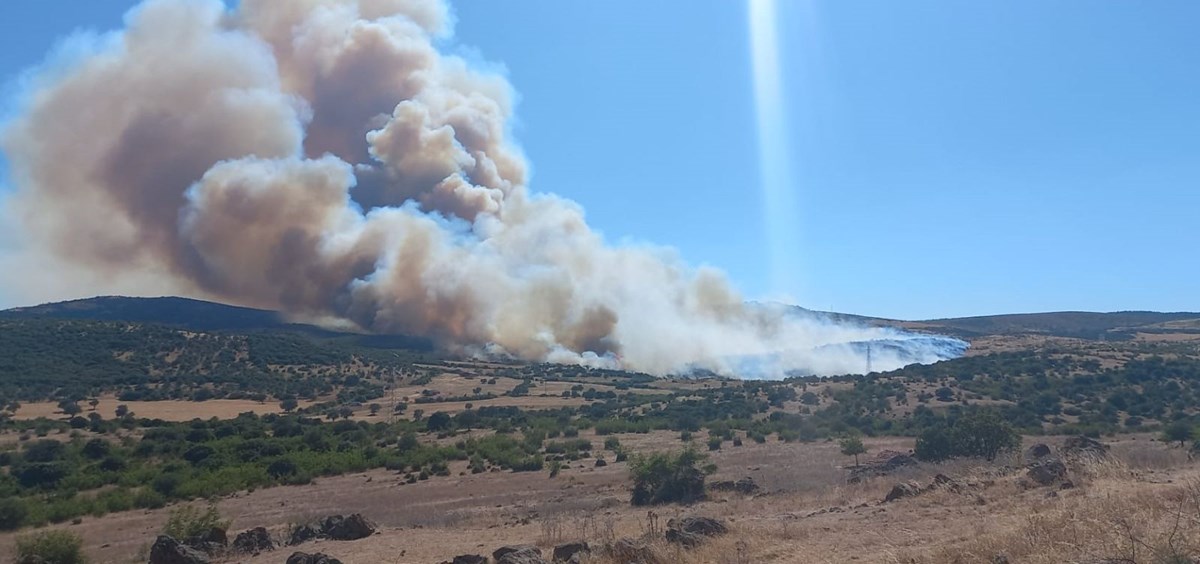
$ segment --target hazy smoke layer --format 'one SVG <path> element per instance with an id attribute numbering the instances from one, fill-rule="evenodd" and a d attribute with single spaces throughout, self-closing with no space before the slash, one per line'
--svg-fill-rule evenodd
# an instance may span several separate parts
<path id="1" fill-rule="evenodd" d="M 751 376 L 777 376 L 790 369 L 827 374 L 863 371 L 865 352 L 852 343 L 881 338 L 907 339 L 897 332 L 840 326 L 746 305 L 720 272 L 684 266 L 666 249 L 608 245 L 586 225 L 581 208 L 567 200 L 526 191 L 527 167 L 521 151 L 507 135 L 513 95 L 504 77 L 473 69 L 462 59 L 437 52 L 432 39 L 448 35 L 448 6 L 435 0 L 243 0 L 234 12 L 217 0 L 149 0 L 128 15 L 126 30 L 94 40 L 85 53 L 33 80 L 23 109 L 2 138 L 17 189 L 4 207 L 17 215 L 28 245 L 23 266 L 35 285 L 68 272 L 78 280 L 55 288 L 175 291 L 286 311 L 297 316 L 346 320 L 368 330 L 430 336 L 446 346 L 550 361 L 619 366 L 661 374 L 699 368 Z M 954 355 L 944 342 L 917 340 L 900 355 L 880 350 L 876 370 Z"/>

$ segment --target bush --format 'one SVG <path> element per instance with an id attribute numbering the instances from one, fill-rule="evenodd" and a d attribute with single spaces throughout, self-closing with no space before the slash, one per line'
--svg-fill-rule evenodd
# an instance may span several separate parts
<path id="1" fill-rule="evenodd" d="M 84 564 L 86 560 L 82 553 L 82 539 L 74 533 L 62 530 L 50 530 L 17 537 L 16 544 L 17 563 L 35 562 L 46 564 Z"/>
<path id="2" fill-rule="evenodd" d="M 213 529 L 226 530 L 231 522 L 222 519 L 215 504 L 211 504 L 203 509 L 190 505 L 184 505 L 172 510 L 163 529 L 163 534 L 182 540 L 195 538 L 206 534 Z"/>
<path id="3" fill-rule="evenodd" d="M 0 530 L 14 530 L 19 528 L 23 525 L 28 513 L 28 508 L 22 500 L 11 497 L 0 499 Z"/>
<path id="4" fill-rule="evenodd" d="M 631 503 L 636 506 L 652 505 L 670 503 L 690 503 L 704 498 L 705 482 L 705 475 L 696 465 L 705 458 L 692 447 L 676 454 L 666 453 L 658 453 L 637 456 L 631 461 L 630 470 L 634 485 Z"/>
<path id="5" fill-rule="evenodd" d="M 981 410 L 969 414 L 959 419 L 950 427 L 940 424 L 928 428 L 919 435 L 916 442 L 914 453 L 918 459 L 926 461 L 938 461 L 960 457 L 981 457 L 991 461 L 1001 452 L 1016 449 L 1021 443 L 1020 435 L 994 411 Z"/>

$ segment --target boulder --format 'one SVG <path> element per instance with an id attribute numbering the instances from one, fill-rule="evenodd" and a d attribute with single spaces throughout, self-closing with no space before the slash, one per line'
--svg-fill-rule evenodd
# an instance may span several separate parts
<path id="1" fill-rule="evenodd" d="M 1095 439 L 1080 435 L 1075 437 L 1068 438 L 1065 442 L 1062 451 L 1064 456 L 1074 458 L 1086 457 L 1095 458 L 1106 458 L 1109 447 Z"/>
<path id="2" fill-rule="evenodd" d="M 218 527 L 214 527 L 201 534 L 188 539 L 183 543 L 190 547 L 210 555 L 215 555 L 223 552 L 228 545 L 228 539 L 226 530 Z"/>
<path id="3" fill-rule="evenodd" d="M 184 544 L 169 536 L 161 535 L 156 539 L 151 548 L 149 558 L 149 564 L 208 564 L 209 560 L 206 554 Z"/>
<path id="4" fill-rule="evenodd" d="M 540 549 L 534 546 L 528 545 L 514 545 L 500 548 L 493 552 L 493 558 L 497 564 L 548 564 L 542 557 Z"/>
<path id="5" fill-rule="evenodd" d="M 1038 460 L 1049 456 L 1053 453 L 1051 449 L 1048 445 L 1041 443 L 1037 443 L 1028 448 L 1025 452 L 1025 459 L 1031 461 Z"/>
<path id="6" fill-rule="evenodd" d="M 644 543 L 628 538 L 621 538 L 605 547 L 605 552 L 615 560 L 624 563 L 658 564 L 662 561 L 652 547 Z"/>
<path id="7" fill-rule="evenodd" d="M 1029 465 L 1025 476 L 1034 483 L 1040 486 L 1049 486 L 1057 481 L 1065 478 L 1067 474 L 1067 469 L 1065 465 L 1062 461 L 1055 459 L 1046 459 Z"/>
<path id="8" fill-rule="evenodd" d="M 301 525 L 293 530 L 287 545 L 296 545 L 319 538 L 321 536 L 321 532 L 316 528 L 310 525 Z"/>
<path id="9" fill-rule="evenodd" d="M 488 564 L 488 558 L 480 555 L 459 555 L 452 560 L 451 564 Z"/>
<path id="10" fill-rule="evenodd" d="M 891 502 L 902 498 L 915 496 L 921 493 L 921 489 L 919 485 L 914 482 L 907 482 L 896 484 L 885 497 L 883 501 L 885 503 Z"/>
<path id="11" fill-rule="evenodd" d="M 320 530 L 323 535 L 332 540 L 346 541 L 362 539 L 373 535 L 376 530 L 376 525 L 358 513 L 345 517 L 339 515 L 329 516 L 322 521 Z"/>
<path id="12" fill-rule="evenodd" d="M 340 560 L 321 553 L 310 554 L 302 552 L 295 552 L 286 560 L 286 564 L 343 564 Z"/>
<path id="13" fill-rule="evenodd" d="M 672 519 L 667 522 L 666 541 L 691 548 L 700 544 L 708 537 L 723 535 L 728 532 L 728 527 L 721 521 L 705 517 L 687 517 L 679 519 Z"/>
<path id="14" fill-rule="evenodd" d="M 963 488 L 962 484 L 956 480 L 945 475 L 938 473 L 934 478 L 929 487 L 930 490 L 937 489 L 942 489 L 957 493 L 961 492 Z"/>
<path id="15" fill-rule="evenodd" d="M 560 563 L 577 564 L 583 556 L 590 553 L 590 548 L 587 542 L 581 541 L 560 545 L 554 548 L 551 562 Z"/>
<path id="16" fill-rule="evenodd" d="M 597 467 L 607 467 L 607 463 L 604 459 L 600 458 L 599 458 L 595 460 L 594 466 Z"/>
<path id="17" fill-rule="evenodd" d="M 730 491 L 747 495 L 756 494 L 762 490 L 753 479 L 749 477 L 745 477 L 735 481 L 720 481 L 714 482 L 708 487 L 714 491 Z"/>
<path id="18" fill-rule="evenodd" d="M 232 545 L 235 552 L 243 554 L 257 554 L 262 552 L 274 550 L 275 546 L 274 542 L 269 533 L 264 527 L 258 527 L 239 533 L 235 538 Z"/>

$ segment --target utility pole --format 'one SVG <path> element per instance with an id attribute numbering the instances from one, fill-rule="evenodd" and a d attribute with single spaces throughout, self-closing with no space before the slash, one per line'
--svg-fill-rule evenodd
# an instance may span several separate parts
<path id="1" fill-rule="evenodd" d="M 870 374 L 872 371 L 872 355 L 871 344 L 872 343 L 868 342 L 866 352 L 866 374 Z"/>

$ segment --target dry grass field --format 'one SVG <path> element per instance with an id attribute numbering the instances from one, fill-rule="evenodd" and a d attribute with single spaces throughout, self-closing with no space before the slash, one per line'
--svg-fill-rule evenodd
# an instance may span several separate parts
<path id="1" fill-rule="evenodd" d="M 649 545 L 660 562 L 720 564 L 857 562 L 955 564 L 998 562 L 1023 563 L 1101 562 L 1166 563 L 1174 555 L 1200 556 L 1200 468 L 1191 467 L 1184 452 L 1140 435 L 1113 441 L 1109 460 L 1072 468 L 1073 489 L 1024 487 L 1016 456 L 990 463 L 966 461 L 906 468 L 900 473 L 852 484 L 846 482 L 848 460 L 833 442 L 747 444 L 709 453 L 719 469 L 712 480 L 752 477 L 764 490 L 754 497 L 722 492 L 695 506 L 663 506 L 650 510 L 629 506 L 628 465 L 616 462 L 597 469 L 590 458 L 574 463 L 552 479 L 545 472 L 468 474 L 463 463 L 452 466 L 452 475 L 405 486 L 398 474 L 382 470 L 318 480 L 310 485 L 261 489 L 218 501 L 223 514 L 233 519 L 232 531 L 265 525 L 281 538 L 292 524 L 329 514 L 361 512 L 381 525 L 378 535 L 354 542 L 316 541 L 295 548 L 332 555 L 347 563 L 437 563 L 459 554 L 487 554 L 505 544 L 536 544 L 547 550 L 560 543 L 582 539 L 598 545 L 623 537 L 638 538 L 661 529 L 671 517 L 694 514 L 724 518 L 732 532 L 692 551 L 655 541 Z M 82 535 L 93 564 L 144 562 L 146 548 L 167 519 L 166 509 L 115 514 L 65 527 Z M 926 485 L 940 472 L 962 485 L 884 504 L 880 501 L 895 483 L 912 480 Z M 628 450 L 643 451 L 680 447 L 677 435 L 664 432 L 620 437 Z M 258 564 L 281 563 L 294 548 L 287 547 L 255 557 L 228 560 Z M 905 450 L 912 445 L 904 439 L 867 440 L 870 451 Z M 14 535 L 0 535 L 0 554 L 10 550 Z M 618 561 L 597 556 L 588 562 L 614 564 Z"/>
<path id="2" fill-rule="evenodd" d="M 205 419 L 215 417 L 219 419 L 233 419 L 240 413 L 251 412 L 261 415 L 283 412 L 278 401 L 259 402 L 250 400 L 239 400 L 217 399 L 200 402 L 176 400 L 154 401 L 120 401 L 112 396 L 98 398 L 100 401 L 95 410 L 106 418 L 111 418 L 118 405 L 126 405 L 132 413 L 138 417 L 168 421 L 189 421 L 196 418 Z M 65 417 L 55 402 L 32 402 L 21 405 L 14 416 L 16 420 L 32 420 L 42 417 L 50 419 L 61 419 Z M 83 409 L 81 415 L 87 416 L 91 408 L 84 402 L 80 402 Z M 300 407 L 307 407 L 312 402 L 300 402 Z"/>

